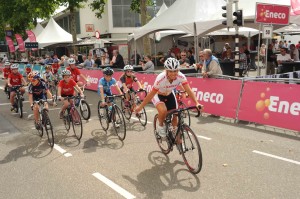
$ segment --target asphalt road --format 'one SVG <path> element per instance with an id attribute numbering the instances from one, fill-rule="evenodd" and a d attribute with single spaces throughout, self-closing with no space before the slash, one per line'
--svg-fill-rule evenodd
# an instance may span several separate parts
<path id="1" fill-rule="evenodd" d="M 71 131 L 67 132 L 58 116 L 59 107 L 50 107 L 50 117 L 55 129 L 55 146 L 52 150 L 47 143 L 46 137 L 40 138 L 34 128 L 34 123 L 27 96 L 24 105 L 24 118 L 20 119 L 17 114 L 10 112 L 10 105 L 3 92 L 3 81 L 0 81 L 0 198 L 102 198 L 106 199 L 125 198 L 145 198 L 149 199 L 168 198 L 228 198 L 232 199 L 249 198 L 300 198 L 300 133 L 247 123 L 234 123 L 232 119 L 212 117 L 207 114 L 200 118 L 192 117 L 192 128 L 199 137 L 203 155 L 203 169 L 198 175 L 194 175 L 189 172 L 177 150 L 173 150 L 167 157 L 160 152 L 153 135 L 153 125 L 152 121 L 156 112 L 152 105 L 147 106 L 148 122 L 146 128 L 142 127 L 136 119 L 131 119 L 127 126 L 127 137 L 122 143 L 109 128 L 108 132 L 103 131 L 98 120 L 96 107 L 98 100 L 97 93 L 90 91 L 86 91 L 87 99 L 92 109 L 92 116 L 89 122 L 84 121 L 84 133 L 80 142 L 76 140 Z"/>

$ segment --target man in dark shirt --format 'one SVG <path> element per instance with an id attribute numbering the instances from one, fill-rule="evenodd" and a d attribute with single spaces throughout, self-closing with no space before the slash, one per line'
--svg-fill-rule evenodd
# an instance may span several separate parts
<path id="1" fill-rule="evenodd" d="M 125 65 L 124 62 L 122 55 L 120 55 L 118 50 L 113 50 L 113 56 L 115 57 L 115 61 L 114 58 L 111 62 L 111 64 L 117 68 L 122 69 L 123 69 Z"/>
<path id="2" fill-rule="evenodd" d="M 97 57 L 94 63 L 94 67 L 99 68 L 100 68 L 101 62 L 101 56 L 99 55 L 97 55 Z"/>
<path id="3" fill-rule="evenodd" d="M 267 55 L 267 62 L 266 75 L 271 75 L 275 73 L 275 66 L 276 56 L 273 51 L 273 44 L 269 44 L 268 46 Z"/>

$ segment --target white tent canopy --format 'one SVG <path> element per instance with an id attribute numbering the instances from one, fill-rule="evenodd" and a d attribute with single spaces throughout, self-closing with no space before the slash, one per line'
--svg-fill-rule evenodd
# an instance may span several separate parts
<path id="1" fill-rule="evenodd" d="M 159 30 L 166 30 L 168 29 L 179 30 L 187 33 L 199 35 L 204 34 L 223 28 L 222 21 L 226 19 L 221 16 L 224 11 L 221 7 L 225 5 L 224 0 L 205 0 L 201 1 L 197 0 L 189 0 L 188 4 L 187 0 L 177 0 L 169 9 L 164 12 L 158 17 L 152 20 L 147 24 L 141 28 L 137 28 L 134 32 L 135 39 L 137 39 L 148 33 Z M 271 4 L 290 5 L 290 1 L 286 0 L 256 0 L 252 1 L 246 0 L 240 0 L 238 4 L 239 9 L 243 9 L 243 13 L 244 19 L 248 19 L 252 20 L 250 27 L 254 28 L 258 28 L 258 24 L 254 24 L 253 20 L 255 16 L 256 2 L 266 3 Z M 249 24 L 244 24 L 247 26 Z"/>
<path id="2" fill-rule="evenodd" d="M 37 23 L 37 26 L 31 31 L 35 34 L 35 38 L 36 37 L 42 32 L 44 28 L 42 27 L 40 23 Z M 30 42 L 29 38 L 28 38 L 23 42 Z"/>
<path id="3" fill-rule="evenodd" d="M 67 32 L 58 25 L 53 18 L 50 18 L 50 19 L 47 25 L 43 31 L 37 36 L 37 42 L 39 42 L 39 48 L 42 48 L 51 45 L 61 43 L 73 43 L 72 35 L 71 34 Z M 76 40 L 80 40 L 82 39 L 78 39 Z"/>

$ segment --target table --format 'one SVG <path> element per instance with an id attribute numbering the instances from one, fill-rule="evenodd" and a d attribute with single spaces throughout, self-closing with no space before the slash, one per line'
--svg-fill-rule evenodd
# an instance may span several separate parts
<path id="1" fill-rule="evenodd" d="M 282 62 L 282 66 L 280 74 L 281 73 L 286 73 L 300 70 L 300 61 L 296 61 L 292 62 Z"/>
<path id="2" fill-rule="evenodd" d="M 235 76 L 235 61 L 227 60 L 225 61 L 221 61 L 219 62 L 223 73 L 223 75 L 234 76 Z"/>

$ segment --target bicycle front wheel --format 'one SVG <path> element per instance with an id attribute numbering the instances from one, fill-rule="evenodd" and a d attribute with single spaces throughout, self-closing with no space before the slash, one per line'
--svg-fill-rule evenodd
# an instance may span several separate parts
<path id="1" fill-rule="evenodd" d="M 185 163 L 191 173 L 196 174 L 200 172 L 202 168 L 202 154 L 200 145 L 197 137 L 190 127 L 188 126 L 189 125 L 183 124 L 181 131 L 179 135 L 180 135 L 182 141 L 181 146 L 182 152 L 182 156 Z"/>
<path id="2" fill-rule="evenodd" d="M 190 114 L 189 110 L 184 110 L 186 111 L 183 111 L 182 115 L 184 123 L 188 125 L 189 127 L 191 124 Z M 182 102 L 179 106 L 179 108 L 187 108 L 187 106 Z"/>
<path id="3" fill-rule="evenodd" d="M 19 98 L 17 104 L 18 102 L 18 109 L 19 117 L 22 118 L 23 116 L 23 102 L 21 98 Z"/>
<path id="4" fill-rule="evenodd" d="M 129 101 L 127 106 L 124 104 L 126 104 L 125 99 L 122 99 L 121 102 L 121 107 L 125 117 L 127 120 L 130 120 L 132 114 L 130 102 L 129 104 Z"/>
<path id="5" fill-rule="evenodd" d="M 80 107 L 80 111 L 81 115 L 84 120 L 89 120 L 90 118 L 91 113 L 89 104 L 84 100 L 82 100 L 81 103 Z"/>
<path id="6" fill-rule="evenodd" d="M 114 105 L 113 108 L 113 114 L 112 119 L 114 128 L 117 135 L 122 142 L 125 139 L 126 135 L 126 125 L 125 121 L 124 116 L 120 108 L 116 105 Z"/>
<path id="7" fill-rule="evenodd" d="M 73 131 L 77 139 L 80 140 L 82 136 L 83 132 L 82 121 L 79 113 L 77 109 L 75 108 L 71 109 L 72 124 L 73 130 Z"/>
<path id="8" fill-rule="evenodd" d="M 107 106 L 103 107 L 101 107 L 101 101 L 99 101 L 98 104 L 97 108 L 98 110 L 98 117 L 101 125 L 104 131 L 107 131 L 109 126 L 108 110 Z"/>
<path id="9" fill-rule="evenodd" d="M 43 124 L 45 128 L 48 140 L 49 145 L 52 147 L 54 146 L 54 140 L 53 127 L 50 120 L 47 110 L 43 110 Z"/>
<path id="10" fill-rule="evenodd" d="M 142 126 L 146 126 L 147 124 L 147 115 L 145 109 L 146 108 L 143 108 L 140 113 L 139 112 L 137 116 L 139 120 L 142 125 Z M 142 103 L 139 101 L 138 100 L 137 105 L 139 105 Z"/>
<path id="11" fill-rule="evenodd" d="M 161 150 L 164 154 L 166 154 L 170 153 L 171 149 L 168 138 L 164 139 L 162 139 L 158 133 L 158 129 L 157 131 L 159 125 L 158 116 L 158 114 L 156 114 L 154 118 L 154 123 L 153 121 L 154 127 L 154 135 L 158 145 Z"/>

